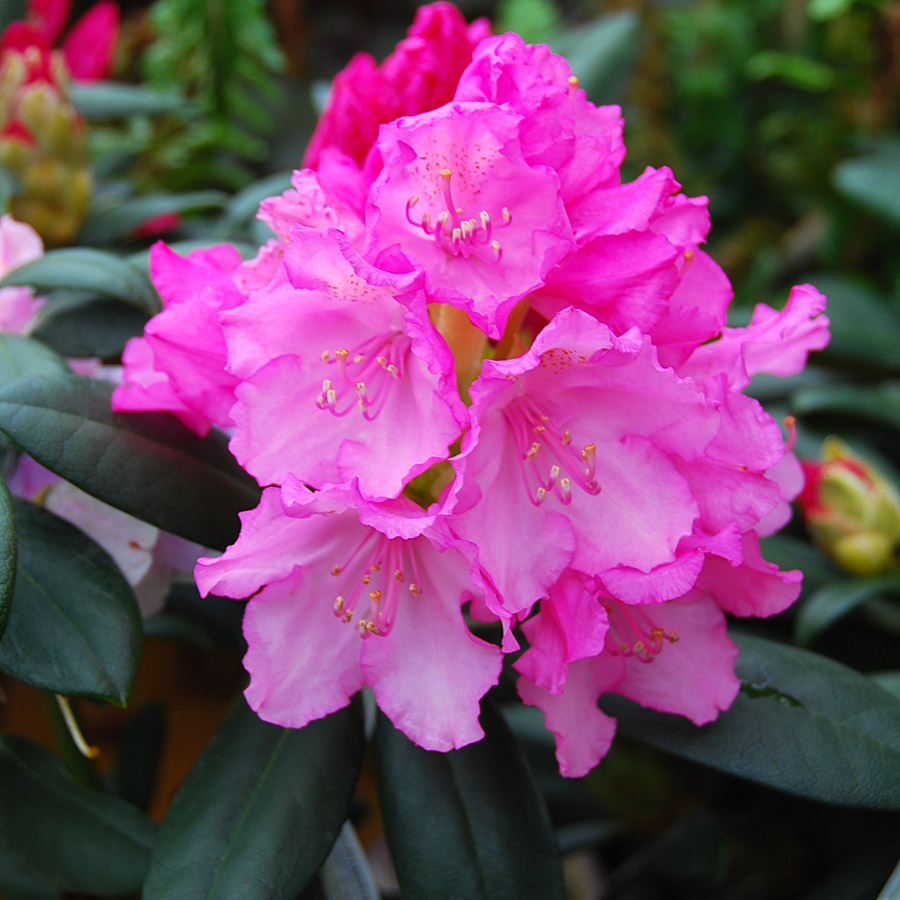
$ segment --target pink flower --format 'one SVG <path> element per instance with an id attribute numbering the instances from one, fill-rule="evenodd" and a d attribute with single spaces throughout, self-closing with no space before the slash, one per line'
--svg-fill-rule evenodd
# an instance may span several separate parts
<path id="1" fill-rule="evenodd" d="M 370 504 L 351 491 L 330 487 L 314 493 L 293 480 L 282 497 L 277 489 L 267 489 L 258 508 L 242 515 L 241 537 L 220 559 L 200 559 L 195 575 L 201 590 L 241 598 L 250 596 L 243 624 L 249 650 L 244 660 L 251 677 L 246 699 L 262 718 L 288 727 L 299 727 L 344 706 L 365 683 L 373 687 L 379 706 L 400 730 L 425 749 L 450 750 L 478 740 L 483 734 L 478 721 L 480 697 L 498 680 L 501 663 L 500 649 L 473 637 L 464 623 L 460 606 L 478 588 L 470 577 L 470 562 L 458 543 L 435 527 L 433 515 L 427 515 L 405 498 L 386 507 Z"/>
<path id="2" fill-rule="evenodd" d="M 495 105 L 453 102 L 437 110 L 382 126 L 377 146 L 385 165 L 372 186 L 367 211 L 367 255 L 371 258 L 394 243 L 425 275 L 426 289 L 432 299 L 466 309 L 473 321 L 491 337 L 499 338 L 511 307 L 523 296 L 541 285 L 548 270 L 575 246 L 559 193 L 559 179 L 550 168 L 530 166 L 522 156 L 518 135 L 520 118 Z"/>
<path id="3" fill-rule="evenodd" d="M 315 487 L 357 479 L 362 493 L 371 500 L 397 497 L 412 478 L 448 456 L 448 447 L 457 437 L 468 418 L 456 392 L 452 356 L 429 320 L 421 292 L 412 280 L 376 269 L 357 256 L 341 232 L 294 228 L 283 253 L 284 277 L 276 277 L 267 288 L 253 292 L 245 304 L 221 315 L 227 341 L 230 371 L 241 379 L 232 416 L 236 426 L 231 448 L 240 463 L 263 484 L 282 484 L 292 475 Z M 407 293 L 405 306 L 396 298 Z"/>
<path id="4" fill-rule="evenodd" d="M 516 663 L 520 697 L 543 710 L 565 775 L 586 773 L 606 751 L 616 726 L 595 704 L 609 690 L 702 724 L 729 706 L 738 688 L 724 614 L 771 616 L 791 603 L 799 591 L 800 572 L 781 572 L 759 555 L 759 536 L 783 525 L 802 479 L 777 423 L 743 389 L 756 371 L 791 374 L 828 338 L 823 298 L 811 286 L 796 287 L 782 313 L 761 305 L 746 329 L 725 326 L 731 284 L 701 247 L 709 228 L 706 198 L 689 198 L 665 166 L 621 184 L 622 124 L 619 108 L 591 105 L 564 59 L 511 35 L 489 37 L 444 3 L 421 10 L 410 36 L 381 68 L 359 56 L 340 77 L 306 160 L 288 192 L 262 202 L 259 215 L 275 234 L 253 261 L 241 265 L 222 248 L 184 259 L 157 249 L 153 274 L 167 307 L 128 352 L 126 379 L 139 404 L 171 409 L 201 430 L 212 422 L 234 428 L 231 451 L 266 489 L 260 507 L 243 515 L 240 538 L 219 560 L 201 559 L 195 574 L 202 590 L 247 600 L 248 700 L 264 719 L 297 728 L 346 704 L 367 683 L 393 723 L 423 747 L 446 750 L 479 739 L 478 703 L 498 676 L 501 654 L 527 644 Z M 495 645 L 474 638 L 461 616 L 464 603 L 471 617 L 493 625 Z"/>
<path id="5" fill-rule="evenodd" d="M 102 78 L 108 71 L 118 35 L 120 14 L 117 4 L 111 0 L 101 0 L 81 16 L 71 29 L 61 45 L 61 50 L 69 70 L 76 81 L 92 82 Z M 70 15 L 71 0 L 29 0 L 27 8 L 28 23 L 34 30 L 31 42 L 49 50 L 58 40 Z"/>
<path id="6" fill-rule="evenodd" d="M 237 250 L 226 245 L 191 252 L 187 257 L 181 257 L 160 241 L 152 247 L 150 262 L 151 276 L 162 298 L 164 309 L 148 323 L 144 336 L 130 340 L 123 355 L 123 381 L 113 393 L 113 408 L 118 411 L 165 410 L 173 412 L 191 429 L 202 435 L 214 424 L 226 427 L 232 424 L 230 415 L 237 379 L 226 371 L 226 346 L 218 316 L 220 312 L 242 303 L 245 299 L 233 280 L 241 260 Z"/>
<path id="7" fill-rule="evenodd" d="M 4 277 L 14 269 L 43 255 L 44 249 L 40 236 L 28 225 L 17 221 L 7 213 L 0 217 L 0 278 Z M 10 332 L 18 334 L 28 334 L 34 324 L 38 312 L 45 302 L 45 298 L 36 298 L 31 288 L 14 286 L 0 289 L 0 332 Z"/>
<path id="8" fill-rule="evenodd" d="M 324 152 L 336 152 L 349 157 L 360 169 L 376 139 L 379 126 L 403 116 L 431 110 L 451 100 L 460 75 L 470 60 L 473 48 L 491 31 L 487 20 L 480 19 L 468 26 L 459 11 L 449 2 L 436 2 L 419 8 L 407 36 L 379 68 L 369 54 L 357 54 L 343 71 L 335 77 L 330 97 L 306 152 L 303 165 L 318 169 Z"/>

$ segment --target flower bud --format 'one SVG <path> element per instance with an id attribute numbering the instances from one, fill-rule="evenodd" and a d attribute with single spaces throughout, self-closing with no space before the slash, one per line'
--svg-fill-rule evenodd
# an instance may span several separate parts
<path id="1" fill-rule="evenodd" d="M 38 231 L 48 245 L 58 245 L 70 242 L 80 229 L 89 208 L 92 184 L 84 122 L 68 99 L 67 87 L 69 79 L 62 56 L 33 44 L 24 47 L 8 46 L 0 57 L 0 164 L 17 174 L 23 189 L 12 198 L 10 211 L 16 219 L 28 223 Z"/>
<path id="2" fill-rule="evenodd" d="M 818 543 L 845 569 L 855 575 L 870 576 L 897 567 L 897 549 L 900 544 L 900 495 L 884 476 L 837 438 L 829 437 L 823 444 L 823 462 L 803 461 L 806 485 L 799 498 L 809 529 Z"/>

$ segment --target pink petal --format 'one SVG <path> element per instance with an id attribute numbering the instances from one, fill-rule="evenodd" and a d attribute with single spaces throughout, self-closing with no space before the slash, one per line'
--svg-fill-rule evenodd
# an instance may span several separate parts
<path id="1" fill-rule="evenodd" d="M 110 65 L 118 36 L 119 26 L 119 7 L 113 0 L 102 0 L 90 9 L 75 23 L 62 45 L 62 52 L 74 80 L 88 82 L 98 80 L 106 74 Z"/>
<path id="2" fill-rule="evenodd" d="M 713 601 L 697 591 L 682 599 L 641 608 L 654 625 L 678 636 L 675 643 L 664 642 L 662 650 L 647 663 L 635 656 L 626 659 L 626 677 L 614 688 L 615 692 L 660 711 L 684 715 L 699 725 L 715 719 L 720 711 L 729 708 L 741 686 L 734 672 L 734 662 L 739 652 L 728 637 L 724 616 Z"/>
<path id="3" fill-rule="evenodd" d="M 536 686 L 521 676 L 517 683 L 518 694 L 525 703 L 539 707 L 544 713 L 546 725 L 555 735 L 557 746 L 556 755 L 562 775 L 569 777 L 580 777 L 586 775 L 608 751 L 615 733 L 615 721 L 598 709 L 597 702 L 602 693 L 615 689 L 625 671 L 622 659 L 606 655 L 572 662 L 568 668 L 568 679 L 561 694 L 552 694 L 544 688 Z"/>
<path id="4" fill-rule="evenodd" d="M 262 719 L 286 727 L 299 728 L 346 705 L 365 682 L 358 662 L 360 639 L 355 629 L 348 627 L 332 614 L 330 606 L 321 595 L 321 586 L 297 568 L 288 577 L 268 584 L 247 603 L 243 626 L 248 648 L 243 662 L 252 679 L 245 693 L 248 703 Z"/>
<path id="5" fill-rule="evenodd" d="M 470 587 L 468 562 L 452 549 L 440 553 L 424 536 L 413 543 L 422 583 L 421 595 L 407 598 L 399 610 L 391 633 L 385 638 L 369 638 L 364 643 L 361 654 L 362 667 L 367 682 L 374 689 L 379 707 L 401 731 L 424 749 L 445 751 L 461 747 L 484 736 L 478 721 L 481 697 L 499 680 L 502 655 L 499 648 L 472 636 L 463 620 L 460 605 Z"/>

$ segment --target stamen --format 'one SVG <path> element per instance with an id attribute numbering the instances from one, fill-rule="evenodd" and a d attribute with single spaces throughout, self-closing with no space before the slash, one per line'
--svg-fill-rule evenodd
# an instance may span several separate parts
<path id="1" fill-rule="evenodd" d="M 354 408 L 359 409 L 365 419 L 373 420 L 380 414 L 390 393 L 389 388 L 392 383 L 402 377 L 406 355 L 411 345 L 411 339 L 397 332 L 386 332 L 372 337 L 352 349 L 338 348 L 323 352 L 321 357 L 323 364 L 333 367 L 330 371 L 332 377 L 324 379 L 321 391 L 315 401 L 319 409 L 327 410 L 336 417 L 344 417 Z"/>
<path id="2" fill-rule="evenodd" d="M 673 645 L 680 639 L 675 631 L 667 631 L 652 622 L 644 607 L 631 605 L 605 597 L 602 602 L 608 616 L 609 626 L 607 648 L 612 654 L 635 658 L 642 663 L 651 663 L 662 650 L 666 642 Z"/>
<path id="3" fill-rule="evenodd" d="M 506 408 L 505 415 L 519 455 L 522 477 L 533 504 L 539 506 L 552 491 L 563 505 L 572 503 L 574 484 L 590 495 L 599 494 L 601 489 L 596 480 L 596 443 L 585 444 L 579 453 L 572 446 L 572 434 L 568 429 L 560 431 L 531 399 L 524 396 Z M 540 435 L 540 441 L 534 440 L 532 435 Z"/>
<path id="4" fill-rule="evenodd" d="M 796 418 L 792 415 L 787 415 L 783 421 L 788 433 L 788 438 L 785 447 L 785 453 L 790 452 L 793 448 L 796 442 L 797 437 L 796 424 Z"/>
<path id="5" fill-rule="evenodd" d="M 568 94 L 570 99 L 574 99 L 579 85 L 579 80 L 575 75 L 568 77 L 569 90 Z"/>

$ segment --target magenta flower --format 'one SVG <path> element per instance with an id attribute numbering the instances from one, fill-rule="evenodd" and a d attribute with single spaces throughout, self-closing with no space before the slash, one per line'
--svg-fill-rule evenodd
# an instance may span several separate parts
<path id="1" fill-rule="evenodd" d="M 226 245 L 191 252 L 187 257 L 180 256 L 160 241 L 151 249 L 150 266 L 151 276 L 162 298 L 164 309 L 147 324 L 144 337 L 130 339 L 123 355 L 123 382 L 113 393 L 113 408 L 118 411 L 151 410 L 170 410 L 199 435 L 205 434 L 213 424 L 228 426 L 232 424 L 230 415 L 237 379 L 226 371 L 226 349 L 218 314 L 245 301 L 233 279 L 241 257 L 234 248 Z"/>
<path id="2" fill-rule="evenodd" d="M 434 109 L 452 99 L 460 76 L 471 58 L 473 49 L 491 31 L 487 20 L 481 18 L 468 26 L 457 8 L 446 2 L 435 2 L 419 8 L 407 35 L 379 68 L 371 55 L 358 53 L 334 80 L 330 97 L 305 154 L 304 165 L 318 169 L 324 155 L 344 155 L 361 168 L 377 137 L 379 126 L 405 115 L 411 115 Z"/>
<path id="3" fill-rule="evenodd" d="M 395 725 L 423 747 L 446 750 L 479 739 L 478 701 L 498 678 L 502 654 L 526 645 L 516 664 L 520 696 L 544 712 L 564 774 L 581 775 L 597 764 L 616 727 L 595 705 L 607 690 L 703 724 L 729 706 L 738 688 L 724 614 L 767 616 L 786 608 L 798 595 L 800 572 L 782 572 L 761 557 L 758 538 L 783 525 L 803 477 L 777 423 L 743 390 L 755 372 L 792 374 L 828 339 L 823 297 L 811 286 L 796 287 L 782 313 L 761 305 L 746 329 L 725 326 L 732 287 L 718 265 L 700 249 L 710 227 L 706 198 L 688 198 L 668 168 L 648 169 L 631 183 L 621 183 L 622 123 L 619 109 L 590 104 L 564 59 L 511 35 L 492 37 L 444 3 L 421 9 L 409 36 L 382 66 L 358 56 L 340 78 L 292 189 L 263 202 L 259 215 L 275 235 L 248 264 L 221 247 L 179 258 L 163 247 L 154 250 L 153 275 L 166 307 L 128 349 L 117 408 L 170 408 L 196 429 L 233 426 L 232 452 L 266 489 L 260 507 L 243 515 L 240 539 L 219 559 L 201 559 L 195 574 L 202 591 L 249 599 L 245 619 L 250 704 L 267 720 L 297 728 L 342 706 L 366 683 Z M 495 645 L 473 637 L 462 616 L 466 614 L 493 629 Z"/>
<path id="4" fill-rule="evenodd" d="M 0 217 L 0 278 L 4 277 L 12 270 L 43 255 L 44 250 L 41 238 L 30 225 L 17 221 L 7 213 Z M 0 332 L 10 332 L 18 334 L 27 334 L 33 326 L 38 312 L 45 302 L 44 298 L 35 297 L 31 288 L 12 286 L 0 289 Z"/>

